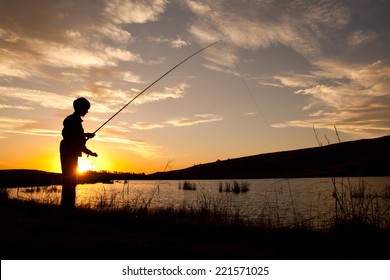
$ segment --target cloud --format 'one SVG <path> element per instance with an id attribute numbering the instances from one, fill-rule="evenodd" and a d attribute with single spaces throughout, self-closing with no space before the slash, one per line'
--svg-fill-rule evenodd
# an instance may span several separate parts
<path id="1" fill-rule="evenodd" d="M 330 32 L 343 28 L 350 22 L 350 13 L 349 8 L 345 3 L 338 1 L 294 1 L 288 5 L 278 0 L 269 1 L 256 1 L 248 5 L 242 1 L 232 1 L 228 3 L 224 1 L 186 1 L 188 8 L 200 18 L 194 22 L 188 30 L 201 41 L 209 38 L 222 37 L 231 44 L 241 48 L 252 49 L 267 48 L 275 44 L 283 44 L 306 56 L 318 55 L 322 50 L 322 43 L 328 41 Z M 329 33 L 324 32 L 323 30 L 329 31 Z"/>
<path id="2" fill-rule="evenodd" d="M 36 129 L 30 128 L 32 129 L 27 129 L 19 131 L 12 131 L 12 133 L 16 133 L 21 134 L 38 136 L 47 137 L 62 137 L 61 135 L 61 131 L 48 129 L 42 129 L 34 128 Z"/>
<path id="3" fill-rule="evenodd" d="M 208 69 L 233 75 L 238 76 L 242 75 L 237 71 L 237 65 L 239 58 L 235 53 L 234 49 L 230 49 L 224 45 L 217 45 L 212 49 L 207 49 L 207 55 L 205 58 L 207 62 L 203 65 Z"/>
<path id="4" fill-rule="evenodd" d="M 184 40 L 180 37 L 179 36 L 171 42 L 171 46 L 174 48 L 182 48 L 182 47 L 190 45 L 190 43 L 188 41 Z"/>
<path id="5" fill-rule="evenodd" d="M 125 138 L 127 133 L 131 132 L 130 128 L 129 130 L 128 128 L 129 126 L 127 122 L 119 121 L 117 121 L 118 125 L 114 125 L 110 124 L 105 125 L 103 130 L 100 131 L 98 136 L 97 138 L 103 137 L 104 138 L 108 138 L 112 139 L 117 138 L 122 139 L 120 138 Z M 101 120 L 98 121 L 102 123 L 107 119 Z"/>
<path id="6" fill-rule="evenodd" d="M 133 41 L 133 37 L 130 33 L 119 26 L 116 25 L 111 23 L 106 23 L 106 24 L 92 28 L 94 32 L 96 32 L 102 34 L 103 36 L 108 38 L 114 42 L 122 45 L 127 44 Z M 77 37 L 81 35 L 77 34 Z"/>
<path id="7" fill-rule="evenodd" d="M 137 141 L 131 140 L 125 145 L 127 146 L 122 146 L 121 149 L 127 150 L 139 155 L 143 157 L 148 159 L 152 159 L 158 157 L 159 157 L 160 153 L 161 146 L 150 143 L 143 141 Z"/>
<path id="8" fill-rule="evenodd" d="M 3 109 L 10 109 L 25 110 L 27 111 L 32 110 L 35 108 L 28 106 L 11 105 L 4 104 L 0 104 L 0 110 Z"/>
<path id="9" fill-rule="evenodd" d="M 2 59 L 0 66 L 0 77 L 19 78 L 26 79 L 33 77 L 67 80 L 66 72 L 76 72 L 80 79 L 90 68 L 110 68 L 117 67 L 120 62 L 126 62 L 145 63 L 140 55 L 127 49 L 126 45 L 133 40 L 132 35 L 119 24 L 114 21 L 109 8 L 123 8 L 122 12 L 131 7 L 150 7 L 154 14 L 158 11 L 154 7 L 160 6 L 159 1 L 147 3 L 143 1 L 138 4 L 134 1 L 96 1 L 86 0 L 81 2 L 72 0 L 66 1 L 48 1 L 44 0 L 37 5 L 29 1 L 18 1 L 3 3 L 0 13 L 0 52 Z M 132 16 L 137 16 L 147 19 L 141 11 L 132 11 Z M 117 71 L 112 74 L 123 75 Z"/>
<path id="10" fill-rule="evenodd" d="M 27 125 L 38 123 L 35 121 L 26 119 L 14 118 L 4 117 L 0 117 L 0 129 L 4 130 L 11 130 L 21 128 Z"/>
<path id="11" fill-rule="evenodd" d="M 376 32 L 372 30 L 365 31 L 363 30 L 356 30 L 347 38 L 347 42 L 350 47 L 360 47 L 368 44 L 374 41 L 378 38 L 378 34 L 376 34 Z"/>
<path id="12" fill-rule="evenodd" d="M 166 8 L 167 1 L 161 0 L 138 1 L 126 0 L 114 0 L 112 1 L 107 1 L 107 6 L 105 9 L 107 15 L 113 22 L 118 24 L 129 23 L 145 23 L 150 21 L 154 21 L 158 20 L 160 14 L 164 12 Z"/>
<path id="13" fill-rule="evenodd" d="M 32 60 L 30 54 L 18 53 L 14 51 L 0 48 L 0 55 L 2 58 L 0 65 L 0 78 L 5 77 L 9 78 L 14 77 L 25 79 L 33 75 L 33 71 L 37 63 Z"/>
<path id="14" fill-rule="evenodd" d="M 162 124 L 153 123 L 145 122 L 137 122 L 131 125 L 133 126 L 130 126 L 134 129 L 141 130 L 146 130 L 159 128 L 163 128 L 165 126 Z"/>
<path id="15" fill-rule="evenodd" d="M 93 111 L 99 113 L 116 112 L 131 101 L 134 100 L 131 104 L 135 105 L 139 105 L 152 102 L 156 102 L 168 99 L 174 99 L 183 98 L 186 90 L 190 86 L 186 83 L 180 83 L 171 87 L 164 87 L 164 89 L 160 91 L 155 91 L 149 90 L 140 95 L 141 90 L 137 89 L 126 90 L 113 88 L 110 83 L 99 81 L 88 85 L 82 90 L 75 92 L 73 95 L 78 97 L 81 96 L 88 98 L 90 100 L 93 107 Z M 140 96 L 136 99 L 133 99 L 138 95 Z"/>
<path id="16" fill-rule="evenodd" d="M 139 75 L 132 73 L 134 72 L 129 71 L 125 71 L 121 73 L 122 79 L 125 81 L 138 84 L 142 84 L 146 83 Z"/>
<path id="17" fill-rule="evenodd" d="M 134 140 L 121 138 L 104 136 L 100 136 L 96 138 L 96 141 L 100 141 L 109 143 L 113 143 L 115 144 L 121 149 L 130 151 L 143 157 L 149 159 L 157 157 L 159 154 L 160 146 L 155 144 L 144 141 L 138 140 Z"/>
<path id="18" fill-rule="evenodd" d="M 95 113 L 102 113 L 115 112 L 118 110 L 118 106 L 121 106 L 125 103 L 122 101 L 125 97 L 114 99 L 112 94 L 111 96 L 112 102 L 100 102 L 99 95 L 93 96 L 92 89 L 89 91 L 79 91 L 66 95 L 51 92 L 21 88 L 4 87 L 0 85 L 0 95 L 10 103 L 16 102 L 19 104 L 26 104 L 24 105 L 17 105 L 13 106 L 6 105 L 6 108 L 22 110 L 39 110 L 41 107 L 49 109 L 68 110 L 73 110 L 73 101 L 78 97 L 82 96 L 88 98 L 91 103 Z"/>
<path id="19" fill-rule="evenodd" d="M 306 101 L 301 107 L 306 117 L 299 120 L 290 120 L 276 125 L 301 126 L 315 122 L 325 125 L 342 124 L 350 131 L 361 129 L 365 117 L 369 131 L 382 131 L 386 124 L 389 91 L 388 24 L 388 1 L 378 1 L 373 5 L 367 1 L 329 0 L 325 1 L 293 0 L 287 5 L 283 0 L 249 1 L 200 0 L 196 1 L 186 0 L 182 2 L 158 0 L 137 1 L 133 0 L 78 0 L 38 1 L 18 0 L 14 1 L 3 1 L 0 13 L 0 78 L 1 110 L 18 112 L 36 110 L 40 108 L 69 109 L 75 97 L 84 96 L 91 100 L 94 112 L 100 113 L 115 112 L 139 93 L 148 82 L 144 77 L 153 66 L 172 58 L 169 53 L 164 57 L 159 57 L 153 52 L 144 51 L 144 42 L 159 42 L 158 47 L 183 48 L 197 41 L 203 45 L 221 39 L 225 42 L 206 50 L 204 66 L 209 69 L 258 81 L 259 85 L 273 86 L 295 94 Z M 271 55 L 274 46 L 282 46 L 298 56 L 306 65 L 297 69 L 291 67 L 284 71 L 274 68 L 265 74 L 249 74 L 250 68 L 258 65 L 247 63 L 246 58 L 261 56 L 266 48 Z M 133 103 L 140 105 L 147 102 L 156 102 L 172 98 L 183 98 L 190 85 L 186 83 L 178 83 L 160 90 L 149 90 Z M 148 129 L 169 126 L 182 126 L 218 120 L 218 116 L 198 116 L 174 119 L 161 123 L 138 123 L 133 129 Z M 167 16 L 178 7 L 186 18 L 180 28 L 165 33 L 165 23 L 178 23 Z M 238 73 L 238 64 L 249 73 Z M 51 91 L 50 85 L 58 87 Z"/>
<path id="20" fill-rule="evenodd" d="M 15 133 L 24 134 L 31 134 L 35 131 L 34 130 L 31 126 L 35 126 L 39 123 L 37 121 L 26 119 L 18 118 L 4 117 L 0 117 L 0 138 L 6 138 L 5 134 Z"/>
<path id="21" fill-rule="evenodd" d="M 30 104 L 34 104 L 34 109 L 38 106 L 49 108 L 62 109 L 68 109 L 73 103 L 74 98 L 50 92 L 22 88 L 18 88 L 6 87 L 0 86 L 0 93 L 3 98 L 8 98 L 17 99 L 26 102 Z M 61 100 L 61 102 L 58 101 Z"/>
<path id="22" fill-rule="evenodd" d="M 154 102 L 164 100 L 170 98 L 174 99 L 183 98 L 185 93 L 186 89 L 190 87 L 191 86 L 187 83 L 183 82 L 176 85 L 172 87 L 164 87 L 163 91 L 156 91 L 146 92 L 133 102 L 136 104 L 141 104 L 149 102 Z"/>
<path id="23" fill-rule="evenodd" d="M 176 36 L 176 38 L 172 39 L 173 38 L 168 38 L 161 36 L 156 37 L 154 36 L 150 36 L 146 38 L 148 42 L 157 43 L 169 44 L 172 48 L 177 48 L 175 49 L 181 48 L 187 46 L 191 44 L 188 40 L 184 40 L 181 36 Z"/>
<path id="24" fill-rule="evenodd" d="M 212 114 L 199 114 L 201 115 L 196 115 L 192 118 L 185 118 L 185 117 L 174 119 L 169 120 L 165 123 L 174 126 L 180 127 L 185 126 L 190 126 L 198 124 L 219 121 L 223 120 L 224 119 L 220 117 Z"/>
<path id="25" fill-rule="evenodd" d="M 299 95 L 306 95 L 309 99 L 309 103 L 303 109 L 309 112 L 309 117 L 303 120 L 287 121 L 283 123 L 279 123 L 272 125 L 275 127 L 284 127 L 288 126 L 303 127 L 310 127 L 314 125 L 317 127 L 332 128 L 335 124 L 340 131 L 351 133 L 355 133 L 378 136 L 389 130 L 390 126 L 390 81 L 388 78 L 390 74 L 390 61 L 379 61 L 369 64 L 358 64 L 354 65 L 343 63 L 339 61 L 318 61 L 317 64 L 322 71 L 313 71 L 304 77 L 309 77 L 308 82 L 302 84 L 303 88 L 296 90 L 295 93 Z M 299 87 L 299 82 L 295 83 L 291 83 L 288 75 L 286 79 L 279 79 L 284 86 L 290 86 Z M 297 80 L 304 78 L 298 76 Z"/>
<path id="26" fill-rule="evenodd" d="M 133 123 L 131 126 L 132 129 L 142 130 L 146 130 L 159 128 L 170 127 L 168 126 L 179 127 L 190 126 L 199 124 L 206 123 L 214 122 L 223 120 L 223 118 L 219 116 L 212 114 L 198 114 L 190 118 L 188 117 L 181 117 L 173 118 L 163 122 L 159 123 L 141 122 Z"/>

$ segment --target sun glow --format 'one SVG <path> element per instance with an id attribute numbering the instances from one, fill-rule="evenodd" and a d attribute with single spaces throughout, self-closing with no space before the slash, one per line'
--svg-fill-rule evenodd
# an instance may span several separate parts
<path id="1" fill-rule="evenodd" d="M 82 157 L 78 159 L 78 170 L 77 168 L 78 173 L 83 173 L 87 171 L 89 171 L 93 169 L 93 164 L 86 158 L 82 158 Z"/>

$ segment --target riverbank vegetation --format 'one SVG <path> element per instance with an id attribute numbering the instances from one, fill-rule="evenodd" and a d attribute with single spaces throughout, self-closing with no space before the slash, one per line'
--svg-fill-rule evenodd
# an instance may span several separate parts
<path id="1" fill-rule="evenodd" d="M 0 233 L 0 252 L 2 259 L 58 258 L 107 259 L 272 259 L 388 259 L 390 230 L 390 191 L 388 187 L 379 193 L 375 192 L 362 180 L 357 184 L 353 184 L 346 179 L 333 180 L 335 212 L 326 223 L 326 227 L 317 228 L 313 219 L 300 219 L 299 213 L 292 213 L 294 217 L 291 223 L 281 223 L 275 210 L 264 208 L 263 215 L 254 221 L 246 219 L 231 207 L 228 199 L 220 199 L 201 191 L 195 205 L 184 205 L 180 207 L 150 207 L 155 195 L 131 201 L 125 205 L 119 203 L 116 196 L 100 196 L 100 200 L 77 207 L 75 212 L 71 214 L 61 213 L 57 202 L 40 203 L 10 199 L 5 189 L 0 192 L 0 222 L 2 226 Z"/>

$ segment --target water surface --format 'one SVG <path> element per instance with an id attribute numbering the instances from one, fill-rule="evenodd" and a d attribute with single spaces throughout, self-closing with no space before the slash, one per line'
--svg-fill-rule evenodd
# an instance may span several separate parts
<path id="1" fill-rule="evenodd" d="M 376 199 L 375 203 L 382 203 L 381 208 L 374 211 L 385 211 L 389 206 L 389 195 L 390 177 L 369 177 L 365 178 L 335 178 L 273 179 L 227 180 L 194 180 L 190 181 L 176 180 L 141 180 L 115 181 L 111 184 L 100 183 L 94 184 L 81 184 L 77 186 L 77 205 L 91 208 L 102 209 L 110 208 L 119 209 L 125 207 L 134 208 L 147 207 L 151 209 L 158 208 L 180 208 L 205 209 L 225 212 L 233 215 L 237 213 L 242 217 L 254 221 L 268 219 L 281 224 L 290 224 L 299 221 L 310 221 L 312 225 L 319 227 L 334 216 L 337 208 L 334 193 L 338 192 L 339 197 L 353 201 L 363 198 Z M 61 197 L 61 186 L 51 186 L 47 187 L 19 188 L 9 189 L 9 197 L 14 198 L 32 200 L 53 204 L 59 204 Z M 233 191 L 234 184 L 243 188 L 247 187 L 247 191 Z M 188 191 L 183 187 L 189 185 L 193 189 Z"/>

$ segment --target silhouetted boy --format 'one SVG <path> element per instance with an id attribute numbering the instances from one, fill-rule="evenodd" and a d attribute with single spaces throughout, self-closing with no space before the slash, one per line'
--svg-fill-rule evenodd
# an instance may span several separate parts
<path id="1" fill-rule="evenodd" d="M 85 116 L 88 112 L 90 105 L 89 101 L 82 97 L 77 99 L 73 103 L 74 113 L 66 117 L 63 122 L 63 128 L 62 133 L 63 139 L 60 144 L 60 153 L 62 172 L 63 182 L 61 204 L 61 208 L 66 211 L 73 211 L 75 207 L 76 193 L 77 177 L 78 157 L 82 157 L 82 152 L 88 155 L 97 157 L 97 154 L 86 148 L 86 142 L 89 138 L 93 138 L 96 134 L 92 133 L 84 133 L 81 117 Z"/>

